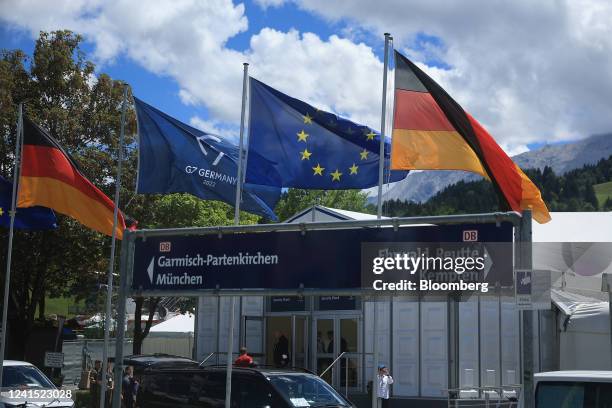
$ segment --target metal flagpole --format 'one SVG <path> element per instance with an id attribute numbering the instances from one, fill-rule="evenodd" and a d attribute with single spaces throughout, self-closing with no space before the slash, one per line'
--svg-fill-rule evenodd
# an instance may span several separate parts
<path id="1" fill-rule="evenodd" d="M 100 401 L 100 407 L 104 408 L 106 400 L 107 377 L 108 363 L 108 350 L 110 334 L 110 325 L 112 310 L 112 290 L 116 241 L 116 230 L 118 222 L 119 201 L 121 180 L 121 172 L 122 168 L 126 113 L 128 88 L 127 84 L 124 84 L 123 104 L 122 107 L 119 144 L 117 175 L 115 188 L 113 225 L 109 266 L 107 281 L 107 293 L 105 319 L 103 355 L 102 366 L 102 375 Z"/>
<path id="2" fill-rule="evenodd" d="M 239 225 L 240 219 L 240 209 L 241 193 L 243 178 L 243 151 L 246 107 L 246 103 L 248 88 L 248 63 L 243 63 L 243 85 L 242 96 L 241 119 L 240 128 L 239 147 L 238 168 L 236 182 L 236 196 L 234 220 L 234 225 Z M 233 361 L 232 356 L 234 329 L 235 297 L 230 297 L 229 321 L 226 368 L 226 390 L 225 407 L 230 408 L 231 404 L 231 389 L 232 367 Z"/>
<path id="3" fill-rule="evenodd" d="M 5 351 L 6 346 L 7 332 L 8 300 L 10 295 L 10 283 L 14 226 L 16 211 L 18 179 L 20 171 L 21 151 L 23 135 L 23 104 L 20 103 L 18 109 L 18 118 L 16 138 L 15 157 L 15 161 L 13 174 L 12 197 L 11 203 L 9 235 L 5 277 L 4 293 L 2 318 L 0 352 L 0 384 L 2 384 L 2 376 Z"/>
<path id="4" fill-rule="evenodd" d="M 244 70 L 243 77 L 242 103 L 241 114 L 241 121 L 240 128 L 238 165 L 236 183 L 236 197 L 235 204 L 234 223 L 238 226 L 240 219 L 240 208 L 242 184 L 243 150 L 246 105 L 248 78 L 248 63 L 243 63 Z"/>
<path id="5" fill-rule="evenodd" d="M 533 405 L 533 382 L 534 366 L 533 345 L 534 337 L 533 328 L 534 314 L 532 310 L 521 310 L 522 318 L 520 327 L 522 328 L 521 338 L 522 376 L 522 383 L 523 387 L 522 394 L 523 408 L 531 408 Z M 516 269 L 532 269 L 533 265 L 532 252 L 532 214 L 531 210 L 524 210 L 520 222 L 518 234 L 518 249 L 516 253 L 517 258 Z"/>
<path id="6" fill-rule="evenodd" d="M 385 33 L 384 61 L 383 82 L 382 105 L 381 125 L 380 136 L 379 161 L 379 171 L 378 194 L 377 217 L 379 220 L 382 216 L 382 199 L 384 178 L 385 146 L 386 109 L 387 89 L 388 53 L 389 55 L 389 44 L 391 37 L 389 33 Z"/>
<path id="7" fill-rule="evenodd" d="M 115 382 L 115 389 L 113 395 L 112 408 L 121 408 L 122 380 L 123 360 L 124 352 L 123 348 L 125 335 L 126 321 L 126 304 L 128 293 L 128 275 L 127 258 L 129 241 L 124 234 L 120 256 L 120 274 L 119 297 L 116 340 L 115 355 L 115 364 L 114 368 L 115 378 L 119 380 Z"/>

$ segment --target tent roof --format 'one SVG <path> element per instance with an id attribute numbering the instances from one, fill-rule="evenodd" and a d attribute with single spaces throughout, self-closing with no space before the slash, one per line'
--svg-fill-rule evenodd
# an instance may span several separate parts
<path id="1" fill-rule="evenodd" d="M 533 242 L 608 242 L 612 241 L 612 212 L 551 212 L 551 221 L 545 224 L 533 223 Z"/>
<path id="2" fill-rule="evenodd" d="M 194 315 L 190 313 L 183 314 L 179 314 L 167 320 L 152 327 L 150 331 L 152 333 L 193 333 L 195 320 Z"/>
<path id="3" fill-rule="evenodd" d="M 564 291 L 553 289 L 551 292 L 551 298 L 555 306 L 559 308 L 566 316 L 565 325 L 565 331 L 575 331 L 608 334 L 610 325 L 608 303 L 597 299 Z"/>
<path id="4" fill-rule="evenodd" d="M 327 207 L 319 205 L 315 205 L 302 210 L 285 221 L 287 223 L 298 223 L 320 221 L 353 220 L 373 220 L 377 218 L 376 215 Z M 389 217 L 381 217 L 385 219 Z"/>

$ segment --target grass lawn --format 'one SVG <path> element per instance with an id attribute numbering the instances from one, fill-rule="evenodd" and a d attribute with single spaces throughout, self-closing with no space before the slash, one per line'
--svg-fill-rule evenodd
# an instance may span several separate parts
<path id="1" fill-rule="evenodd" d="M 603 206 L 607 198 L 612 198 L 612 181 L 608 182 L 599 184 L 593 186 L 600 206 Z"/>
<path id="2" fill-rule="evenodd" d="M 66 316 L 68 318 L 74 317 L 76 310 L 83 309 L 84 303 L 83 301 L 78 302 L 77 303 L 73 297 L 51 298 L 47 297 L 45 301 L 45 315 L 49 315 L 53 314 Z"/>

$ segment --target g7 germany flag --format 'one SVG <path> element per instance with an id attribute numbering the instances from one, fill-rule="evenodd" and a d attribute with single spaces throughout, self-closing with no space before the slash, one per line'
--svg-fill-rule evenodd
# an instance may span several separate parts
<path id="1" fill-rule="evenodd" d="M 535 220 L 542 223 L 550 221 L 550 215 L 539 190 L 523 172 L 506 154 L 487 131 L 453 99 L 438 84 L 403 55 L 395 51 L 395 101 L 391 161 L 391 170 L 460 170 L 478 173 L 492 182 L 504 210 L 520 211 L 526 209 L 531 209 Z"/>

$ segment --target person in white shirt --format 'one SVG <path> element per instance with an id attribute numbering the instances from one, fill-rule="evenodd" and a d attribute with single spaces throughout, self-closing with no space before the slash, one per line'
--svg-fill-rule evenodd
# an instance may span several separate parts
<path id="1" fill-rule="evenodd" d="M 388 368 L 383 364 L 378 365 L 378 382 L 377 387 L 378 407 L 387 408 L 390 394 L 389 389 L 390 385 L 393 384 L 394 380 L 390 374 Z"/>

